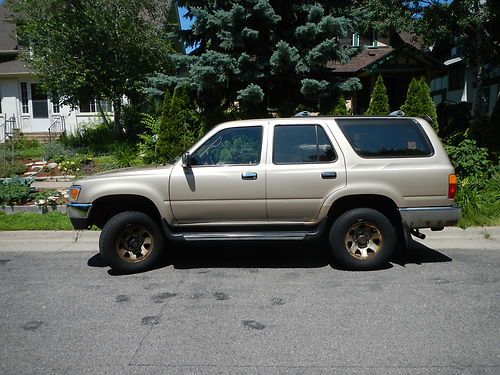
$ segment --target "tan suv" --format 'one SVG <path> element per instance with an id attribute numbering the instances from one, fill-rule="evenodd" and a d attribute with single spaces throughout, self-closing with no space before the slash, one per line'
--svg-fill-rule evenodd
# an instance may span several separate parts
<path id="1" fill-rule="evenodd" d="M 438 230 L 457 223 L 461 211 L 452 205 L 457 187 L 454 170 L 438 138 L 427 121 L 419 118 L 388 117 L 295 117 L 283 119 L 267 119 L 230 122 L 217 126 L 192 147 L 173 165 L 134 169 L 125 169 L 95 175 L 74 183 L 70 190 L 70 201 L 67 210 L 74 228 L 84 229 L 94 225 L 102 229 L 99 243 L 101 255 L 113 269 L 123 272 L 136 272 L 151 268 L 171 241 L 238 240 L 312 240 L 327 235 L 335 264 L 350 269 L 363 270 L 379 268 L 389 260 L 398 245 L 404 245 L 410 233 L 422 237 L 418 228 Z"/>

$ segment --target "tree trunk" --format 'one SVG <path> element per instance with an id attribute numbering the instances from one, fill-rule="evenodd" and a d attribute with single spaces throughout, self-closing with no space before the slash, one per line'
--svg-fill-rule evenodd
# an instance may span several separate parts
<path id="1" fill-rule="evenodd" d="M 107 128 L 108 127 L 110 126 L 109 121 L 107 117 L 102 108 L 100 99 L 96 99 L 96 104 L 99 112 L 103 121 Z"/>
<path id="2" fill-rule="evenodd" d="M 114 132 L 117 136 L 122 134 L 123 130 L 122 121 L 122 104 L 121 99 L 115 99 L 114 101 L 113 99 L 114 119 Z"/>

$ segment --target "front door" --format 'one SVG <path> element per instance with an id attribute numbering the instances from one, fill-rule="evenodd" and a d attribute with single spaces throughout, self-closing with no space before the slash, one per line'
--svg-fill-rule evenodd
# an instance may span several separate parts
<path id="1" fill-rule="evenodd" d="M 231 224 L 239 222 L 262 222 L 267 220 L 265 196 L 266 170 L 264 161 L 265 149 L 262 145 L 266 135 L 264 123 L 256 121 L 254 125 L 235 127 L 229 127 L 216 132 L 192 152 L 192 165 L 184 168 L 180 162 L 175 165 L 170 179 L 170 202 L 176 222 L 180 224 L 210 223 Z"/>
<path id="2" fill-rule="evenodd" d="M 32 116 L 32 131 L 37 132 L 46 132 L 50 126 L 49 115 L 49 103 L 47 93 L 41 90 L 39 85 L 36 83 L 30 83 L 31 94 Z"/>

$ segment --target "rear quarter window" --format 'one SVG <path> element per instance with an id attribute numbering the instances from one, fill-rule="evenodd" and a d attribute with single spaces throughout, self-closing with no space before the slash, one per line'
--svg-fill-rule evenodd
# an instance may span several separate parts
<path id="1" fill-rule="evenodd" d="M 432 156 L 434 151 L 428 138 L 420 125 L 415 121 L 411 119 L 386 119 L 354 118 L 350 119 L 344 118 L 335 120 L 354 150 L 360 156 L 366 158 L 414 157 L 425 157 Z"/>

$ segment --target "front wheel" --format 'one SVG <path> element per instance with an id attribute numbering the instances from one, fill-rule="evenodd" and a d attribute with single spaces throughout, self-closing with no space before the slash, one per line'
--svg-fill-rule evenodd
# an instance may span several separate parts
<path id="1" fill-rule="evenodd" d="M 386 265 L 394 253 L 396 241 L 396 232 L 394 227 L 388 219 L 381 212 L 368 208 L 357 208 L 344 213 L 335 220 L 330 231 L 329 238 L 330 245 L 335 262 L 347 269 L 354 270 L 369 270 L 378 269 Z"/>
<path id="2" fill-rule="evenodd" d="M 119 272 L 130 273 L 141 272 L 150 269 L 158 263 L 165 242 L 164 237 L 157 225 L 149 216 L 141 212 L 127 211 L 118 214 L 112 217 L 104 226 L 101 233 L 99 241 L 100 254 L 111 268 Z"/>

